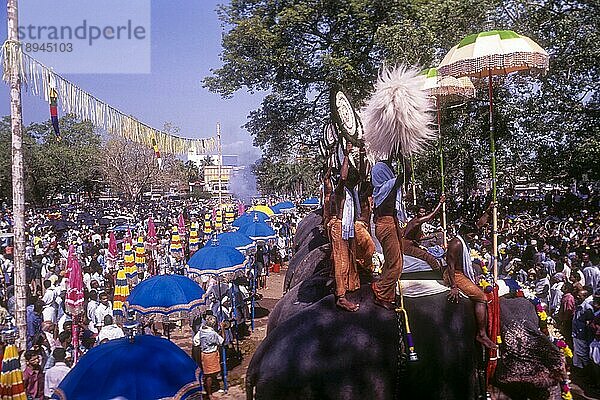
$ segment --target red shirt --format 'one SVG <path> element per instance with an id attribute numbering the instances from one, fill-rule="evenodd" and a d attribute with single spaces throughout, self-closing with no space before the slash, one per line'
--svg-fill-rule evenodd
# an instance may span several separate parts
<path id="1" fill-rule="evenodd" d="M 33 369 L 28 365 L 23 372 L 23 381 L 25 388 L 26 395 L 30 398 L 36 400 L 44 398 L 44 376 L 40 369 Z"/>

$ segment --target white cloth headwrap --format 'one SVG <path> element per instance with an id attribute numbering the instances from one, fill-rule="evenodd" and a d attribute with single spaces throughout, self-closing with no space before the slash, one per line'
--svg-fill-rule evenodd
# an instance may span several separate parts
<path id="1" fill-rule="evenodd" d="M 475 281 L 475 274 L 473 269 L 472 262 L 470 254 L 470 250 L 464 239 L 459 235 L 455 236 L 461 241 L 463 249 L 462 250 L 462 257 L 463 269 L 464 275 L 470 279 L 473 283 L 477 284 Z"/>

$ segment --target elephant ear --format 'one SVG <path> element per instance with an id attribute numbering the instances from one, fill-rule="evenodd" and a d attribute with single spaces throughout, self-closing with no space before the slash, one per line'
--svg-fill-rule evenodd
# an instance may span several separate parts
<path id="1" fill-rule="evenodd" d="M 502 356 L 497 368 L 494 378 L 498 386 L 505 392 L 519 393 L 526 393 L 532 391 L 544 390 L 554 386 L 562 379 L 564 361 L 564 357 L 558 348 L 535 326 L 528 321 L 519 321 L 513 320 L 503 330 L 504 339 L 501 348 Z"/>

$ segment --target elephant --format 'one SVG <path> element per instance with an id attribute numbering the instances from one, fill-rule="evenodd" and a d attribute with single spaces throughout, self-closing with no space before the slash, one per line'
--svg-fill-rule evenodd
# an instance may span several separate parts
<path id="1" fill-rule="evenodd" d="M 458 304 L 448 302 L 446 293 L 404 299 L 419 360 L 400 363 L 399 321 L 396 313 L 374 305 L 371 287 L 364 283 L 360 289 L 347 295 L 349 300 L 361 304 L 357 313 L 344 312 L 336 308 L 334 296 L 329 288 L 331 268 L 326 245 L 307 252 L 306 262 L 296 261 L 288 290 L 270 314 L 267 337 L 258 347 L 249 364 L 246 377 L 246 399 L 383 399 L 406 398 L 459 400 L 480 398 L 482 392 L 481 375 L 482 348 L 475 342 L 475 324 L 471 301 L 462 298 Z M 564 360 L 560 351 L 538 328 L 538 320 L 533 305 L 524 298 L 501 298 L 501 332 L 503 340 L 500 349 L 502 355 L 491 382 L 512 399 L 547 399 L 550 391 L 564 378 Z M 302 226 L 313 231 L 318 219 L 312 218 Z"/>
<path id="2" fill-rule="evenodd" d="M 307 241 L 305 239 L 307 234 L 313 230 L 313 228 L 323 225 L 322 209 L 318 209 L 307 214 L 300 222 L 297 227 L 292 243 L 296 252 L 298 249 L 299 245 L 303 244 Z"/>
<path id="3" fill-rule="evenodd" d="M 288 264 L 288 269 L 284 281 L 284 292 L 291 288 L 293 278 L 296 267 L 298 265 L 304 261 L 312 251 L 324 245 L 329 246 L 329 243 L 321 231 L 320 233 L 319 227 L 315 227 L 305 236 L 306 240 L 303 244 L 302 243 L 290 260 Z"/>

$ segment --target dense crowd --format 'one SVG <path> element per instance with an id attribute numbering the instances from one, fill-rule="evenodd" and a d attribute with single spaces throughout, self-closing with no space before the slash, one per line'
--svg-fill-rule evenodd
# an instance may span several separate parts
<path id="1" fill-rule="evenodd" d="M 172 227 L 178 226 L 183 217 L 188 233 L 193 227 L 198 232 L 199 249 L 214 238 L 214 220 L 211 221 L 212 231 L 204 234 L 204 216 L 208 213 L 214 215 L 215 202 L 178 201 L 167 200 L 143 205 L 101 204 L 71 204 L 48 209 L 28 210 L 26 216 L 26 237 L 27 323 L 26 350 L 23 354 L 24 378 L 28 398 L 39 399 L 50 396 L 69 370 L 76 355 L 80 357 L 93 347 L 128 334 L 127 317 L 124 310 L 114 308 L 117 271 L 122 268 L 124 243 L 146 235 L 148 217 L 152 217 L 156 227 L 157 245 L 146 251 L 145 266 L 137 270 L 140 281 L 154 274 L 185 274 L 186 262 L 193 253 L 188 240 L 182 240 L 182 253 L 170 252 Z M 248 268 L 234 279 L 224 282 L 213 277 L 201 276 L 198 280 L 206 293 L 207 304 L 205 312 L 184 316 L 193 329 L 193 353 L 200 365 L 202 360 L 201 354 L 209 353 L 216 344 L 226 349 L 227 357 L 239 357 L 236 347 L 236 342 L 249 334 L 251 298 L 261 296 L 257 291 L 266 286 L 266 276 L 274 264 L 279 264 L 289 256 L 291 239 L 300 215 L 289 213 L 273 218 L 270 223 L 278 235 L 275 239 L 259 243 L 255 249 L 247 252 Z M 0 320 L 14 325 L 15 305 L 12 223 L 11 210 L 4 205 L 0 211 Z M 85 298 L 84 316 L 74 321 L 65 311 L 65 299 L 68 283 L 67 266 L 68 250 L 72 243 L 82 268 Z M 149 318 L 137 330 L 149 334 L 168 336 L 174 325 L 181 326 L 182 320 L 177 321 Z M 108 252 L 110 232 L 115 232 L 119 251 L 116 263 L 110 262 Z M 205 365 L 205 376 L 211 378 L 210 365 Z M 78 340 L 73 340 L 73 332 L 77 332 Z M 231 226 L 224 224 L 224 231 Z"/>
<path id="2" fill-rule="evenodd" d="M 122 266 L 122 246 L 125 241 L 145 235 L 147 218 L 151 216 L 156 224 L 158 243 L 145 268 L 137 271 L 142 280 L 152 274 L 183 273 L 191 251 L 184 245 L 184 254 L 178 257 L 169 251 L 171 229 L 182 215 L 188 226 L 197 225 L 200 247 L 210 240 L 212 234 L 203 234 L 204 213 L 211 213 L 213 204 L 209 202 L 175 201 L 168 200 L 142 205 L 126 206 L 119 203 L 70 205 L 49 209 L 26 211 L 27 349 L 23 354 L 24 380 L 29 399 L 39 399 L 49 396 L 69 370 L 76 352 L 79 357 L 96 345 L 128 334 L 124 321 L 113 309 L 117 270 Z M 499 220 L 499 278 L 513 279 L 540 299 L 547 314 L 574 351 L 573 371 L 593 385 L 600 381 L 600 219 L 595 195 L 591 194 L 576 201 L 571 196 L 557 195 L 535 201 L 514 199 L 504 210 L 505 216 Z M 220 370 L 219 362 L 202 358 L 219 347 L 227 348 L 227 357 L 237 358 L 236 343 L 247 335 L 250 316 L 249 303 L 265 285 L 270 266 L 281 264 L 291 256 L 291 240 L 302 214 L 292 213 L 271 222 L 278 234 L 276 239 L 259 245 L 249 256 L 251 268 L 246 273 L 226 283 L 204 276 L 200 283 L 206 291 L 209 302 L 207 310 L 189 321 L 193 331 L 193 355 L 204 368 L 210 386 Z M 0 211 L 0 321 L 10 321 L 15 312 L 13 249 L 11 211 L 4 205 Z M 66 270 L 69 244 L 74 244 L 83 270 L 86 310 L 83 319 L 75 321 L 65 312 Z M 488 224 L 470 243 L 474 255 L 484 265 L 491 265 L 491 228 Z M 168 336 L 173 323 L 149 319 L 139 329 L 149 334 Z M 110 231 L 116 232 L 120 250 L 117 264 L 106 262 Z M 464 221 L 471 220 L 486 199 L 478 198 L 467 217 L 459 218 L 449 229 L 451 237 Z M 73 323 L 79 326 L 78 350 L 73 347 Z M 437 229 L 435 222 L 423 225 L 423 232 L 430 233 Z"/>

